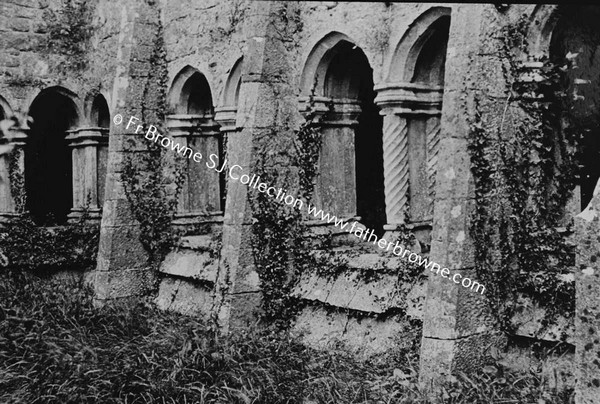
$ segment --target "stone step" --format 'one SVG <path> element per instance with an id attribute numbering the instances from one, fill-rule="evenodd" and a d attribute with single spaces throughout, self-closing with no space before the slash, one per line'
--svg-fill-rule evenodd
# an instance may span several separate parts
<path id="1" fill-rule="evenodd" d="M 425 283 L 423 279 L 413 285 L 408 283 L 398 284 L 396 275 L 384 274 L 377 279 L 368 281 L 362 278 L 357 271 L 345 271 L 334 277 L 324 277 L 315 273 L 303 275 L 300 279 L 292 292 L 293 296 L 307 300 L 316 301 L 339 308 L 348 309 L 364 312 L 381 314 L 391 309 L 404 309 L 411 318 L 422 318 L 422 312 L 425 295 Z"/>
<path id="2" fill-rule="evenodd" d="M 202 286 L 183 279 L 169 277 L 165 277 L 160 283 L 158 293 L 155 302 L 160 309 L 174 311 L 182 314 L 199 317 L 205 320 L 209 319 L 210 314 L 213 301 L 212 291 Z"/>
<path id="3" fill-rule="evenodd" d="M 159 272 L 166 274 L 189 278 L 196 280 L 211 282 L 215 282 L 218 268 L 218 256 L 208 251 L 201 251 L 193 249 L 183 248 L 176 249 L 167 254 L 166 259 L 160 264 Z"/>
<path id="4" fill-rule="evenodd" d="M 315 272 L 304 274 L 297 283 L 292 293 L 296 297 L 308 300 L 316 301 L 340 308 L 380 314 L 395 308 L 405 309 L 411 317 L 420 318 L 425 294 L 424 281 L 427 275 L 424 270 L 423 279 L 417 281 L 413 284 L 398 284 L 397 277 L 393 271 L 402 271 L 407 265 L 407 261 L 392 254 L 385 256 L 374 252 L 370 249 L 341 247 L 326 251 L 313 250 L 312 255 L 318 259 L 331 262 L 331 266 L 340 266 L 341 261 L 344 268 L 338 273 L 333 275 L 321 275 Z M 381 273 L 373 276 L 372 271 Z M 366 276 L 367 272 L 372 272 Z"/>

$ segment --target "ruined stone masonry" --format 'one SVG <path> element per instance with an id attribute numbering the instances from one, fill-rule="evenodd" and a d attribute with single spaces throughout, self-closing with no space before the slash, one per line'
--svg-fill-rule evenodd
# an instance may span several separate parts
<path id="1" fill-rule="evenodd" d="M 476 110 L 475 93 L 486 111 L 501 111 L 507 85 L 498 51 L 497 33 L 525 14 L 530 55 L 516 55 L 529 77 L 537 78 L 535 57 L 552 56 L 563 34 L 576 30 L 577 22 L 566 20 L 560 6 L 511 5 L 507 10 L 488 4 L 460 4 L 305 2 L 102 0 L 88 2 L 90 36 L 83 35 L 85 54 L 65 52 L 78 38 L 73 34 L 48 40 L 51 31 L 70 24 L 62 0 L 7 0 L 0 2 L 0 119 L 17 112 L 30 115 L 34 122 L 15 143 L 13 164 L 4 156 L 0 161 L 0 178 L 11 178 L 11 169 L 24 176 L 27 204 L 21 207 L 10 183 L 0 181 L 0 218 L 4 223 L 28 211 L 40 226 L 50 217 L 62 224 L 82 217 L 101 226 L 97 268 L 85 276 L 93 284 L 98 303 L 131 296 L 151 295 L 158 307 L 204 318 L 224 331 L 256 322 L 264 297 L 251 249 L 253 215 L 248 187 L 187 158 L 171 229 L 183 235 L 157 266 L 150 265 L 123 183 L 124 160 L 149 153 L 146 139 L 111 122 L 115 114 L 141 117 L 145 124 L 161 125 L 171 138 L 206 155 L 215 154 L 250 173 L 263 161 L 273 161 L 282 177 L 297 178 L 298 169 L 288 162 L 295 141 L 294 132 L 310 114 L 318 124 L 321 141 L 312 203 L 327 212 L 370 229 L 390 241 L 414 234 L 413 250 L 464 276 L 476 279 L 472 218 L 476 209 L 475 188 L 468 145 Z M 315 243 L 312 255 L 346 267 L 330 276 L 303 272 L 290 294 L 306 304 L 291 324 L 309 343 L 320 347 L 339 340 L 362 356 L 408 348 L 415 333 L 420 340 L 420 381 L 430 385 L 457 371 L 478 369 L 488 361 L 493 346 L 518 357 L 523 345 L 513 342 L 567 343 L 567 354 L 543 364 L 549 376 L 558 368 L 566 375 L 554 383 L 577 384 L 577 401 L 588 404 L 600 397 L 599 347 L 600 314 L 598 190 L 590 197 L 598 178 L 593 168 L 574 191 L 574 207 L 566 221 L 574 221 L 576 304 L 575 320 L 565 318 L 540 333 L 539 309 L 518 314 L 515 336 L 499 332 L 484 297 L 434 274 L 400 282 L 396 272 L 404 262 L 323 222 L 308 219 L 305 224 Z M 502 112 L 490 112 L 490 121 L 502 123 Z M 364 274 L 380 271 L 382 275 L 371 282 Z M 58 17 L 50 21 L 46 16 L 50 10 Z M 585 13 L 599 13 L 593 6 Z"/>

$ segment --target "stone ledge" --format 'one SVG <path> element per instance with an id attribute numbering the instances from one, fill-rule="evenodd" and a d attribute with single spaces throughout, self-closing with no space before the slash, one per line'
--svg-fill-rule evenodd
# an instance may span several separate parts
<path id="1" fill-rule="evenodd" d="M 165 274 L 174 275 L 192 279 L 210 282 L 215 282 L 218 269 L 218 259 L 212 257 L 209 252 L 202 252 L 186 249 L 171 251 L 160 265 L 159 272 Z"/>
<path id="2" fill-rule="evenodd" d="M 383 314 L 389 310 L 396 309 L 406 310 L 408 317 L 420 319 L 422 316 L 426 287 L 425 281 L 421 281 L 415 285 L 405 284 L 398 285 L 394 275 L 384 274 L 378 280 L 367 282 L 360 277 L 360 271 L 345 271 L 336 277 L 328 279 L 313 273 L 302 276 L 292 292 L 293 296 L 307 300 L 316 301 L 339 308 L 371 313 Z M 407 293 L 406 301 L 400 297 Z"/>

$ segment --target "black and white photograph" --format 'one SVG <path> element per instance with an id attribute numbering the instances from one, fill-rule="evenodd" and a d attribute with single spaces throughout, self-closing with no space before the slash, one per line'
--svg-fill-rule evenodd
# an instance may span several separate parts
<path id="1" fill-rule="evenodd" d="M 0 0 L 0 404 L 600 404 L 600 6 L 593 3 L 451 3 L 382 1 L 187 0 Z"/>

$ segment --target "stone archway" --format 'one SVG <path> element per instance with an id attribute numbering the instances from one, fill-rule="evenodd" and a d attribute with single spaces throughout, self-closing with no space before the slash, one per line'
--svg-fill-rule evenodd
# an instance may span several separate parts
<path id="1" fill-rule="evenodd" d="M 402 38 L 397 46 L 388 70 L 386 83 L 377 86 L 378 95 L 376 101 L 381 108 L 384 115 L 384 149 L 385 187 L 388 237 L 392 238 L 400 226 L 407 225 L 413 232 L 424 248 L 430 245 L 437 164 L 440 136 L 440 126 L 446 55 L 450 23 L 450 9 L 437 7 L 429 10 L 420 16 Z"/>
<path id="2" fill-rule="evenodd" d="M 89 95 L 86 105 L 87 123 L 76 129 L 71 131 L 67 139 L 72 150 L 73 168 L 73 208 L 68 217 L 79 220 L 84 214 L 89 219 L 97 220 L 101 219 L 101 210 L 104 199 L 105 184 L 108 154 L 108 137 L 110 125 L 110 114 L 108 104 L 104 95 L 100 94 Z"/>
<path id="3" fill-rule="evenodd" d="M 222 146 L 221 135 L 218 125 L 214 119 L 214 111 L 212 93 L 210 86 L 205 76 L 197 70 L 190 66 L 185 66 L 176 76 L 169 92 L 169 105 L 174 114 L 167 116 L 167 127 L 170 134 L 180 145 L 189 147 L 201 153 L 206 158 L 212 154 L 222 156 Z M 176 224 L 186 224 L 222 216 L 224 202 L 222 196 L 222 181 L 219 177 L 219 173 L 213 170 L 207 170 L 205 166 L 192 160 L 186 159 L 186 176 L 180 193 Z"/>
<path id="4" fill-rule="evenodd" d="M 72 157 L 67 138 L 68 131 L 78 126 L 80 116 L 80 112 L 74 100 L 76 96 L 64 89 L 56 87 L 42 91 L 32 103 L 29 112 L 33 120 L 25 151 L 25 184 L 27 199 L 26 207 L 37 224 L 57 224 L 64 223 L 73 206 L 72 166 Z"/>
<path id="5" fill-rule="evenodd" d="M 330 33 L 314 46 L 308 58 L 301 79 L 304 96 L 301 100 L 302 105 L 301 112 L 307 112 L 308 103 L 312 102 L 320 115 L 322 139 L 317 182 L 315 188 L 314 203 L 324 211 L 341 218 L 360 218 L 360 222 L 381 235 L 385 218 L 385 211 L 383 187 L 382 123 L 378 108 L 374 105 L 373 73 L 366 55 L 349 37 L 339 33 Z"/>

